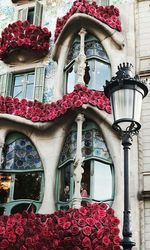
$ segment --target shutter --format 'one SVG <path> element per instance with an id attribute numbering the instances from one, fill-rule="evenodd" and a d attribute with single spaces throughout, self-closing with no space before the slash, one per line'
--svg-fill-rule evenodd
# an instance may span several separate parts
<path id="1" fill-rule="evenodd" d="M 43 100 L 44 87 L 45 79 L 45 67 L 37 67 L 39 68 L 35 68 L 35 78 L 34 87 L 35 85 L 34 92 L 34 99 L 38 100 L 42 102 Z"/>
<path id="2" fill-rule="evenodd" d="M 11 92 L 12 82 L 12 73 L 8 73 L 0 75 L 0 95 L 5 96 L 9 96 Z"/>
<path id="3" fill-rule="evenodd" d="M 24 21 L 27 20 L 28 12 L 28 8 L 26 8 L 18 10 L 18 20 Z"/>
<path id="4" fill-rule="evenodd" d="M 35 6 L 34 19 L 33 23 L 38 26 L 40 26 L 42 21 L 42 15 L 43 5 L 37 0 Z"/>

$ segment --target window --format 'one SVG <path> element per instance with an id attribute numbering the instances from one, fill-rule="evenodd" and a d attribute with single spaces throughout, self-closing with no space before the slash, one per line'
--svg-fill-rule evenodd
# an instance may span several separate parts
<path id="1" fill-rule="evenodd" d="M 86 66 L 84 79 L 85 83 L 90 89 L 97 90 L 103 90 L 103 85 L 105 85 L 105 80 L 110 80 L 111 76 L 111 71 L 110 62 L 108 57 L 104 49 L 101 44 L 95 36 L 88 34 L 85 37 L 85 46 L 86 62 Z M 68 93 L 73 91 L 74 87 L 77 82 L 77 64 L 75 60 L 75 59 L 78 55 L 80 50 L 80 41 L 78 36 L 73 43 L 69 52 L 66 63 L 65 72 L 65 81 L 67 84 L 66 90 Z"/>
<path id="2" fill-rule="evenodd" d="M 38 67 L 34 70 L 27 72 L 19 72 L 15 74 L 9 73 L 4 74 L 0 75 L 0 95 L 5 96 L 11 96 L 19 98 L 25 98 L 31 100 L 35 99 L 41 101 L 43 101 L 44 84 L 45 80 L 45 68 L 43 67 Z"/>
<path id="3" fill-rule="evenodd" d="M 82 154 L 85 158 L 83 167 L 85 172 L 82 174 L 81 189 L 82 202 L 103 201 L 112 204 L 114 197 L 114 169 L 112 160 L 104 140 L 101 131 L 96 124 L 88 120 L 83 123 L 82 140 Z M 74 191 L 73 168 L 73 164 L 76 152 L 77 138 L 77 133 L 76 124 L 74 124 L 71 129 L 66 139 L 60 158 L 58 169 L 56 199 L 57 208 L 66 209 L 72 205 L 72 199 Z M 65 191 L 67 186 L 68 191 L 69 192 Z"/>
<path id="4" fill-rule="evenodd" d="M 42 24 L 42 13 L 43 7 L 41 3 L 37 0 L 34 6 L 25 5 L 23 8 L 23 5 L 19 7 L 18 12 L 18 14 L 17 19 L 23 21 L 28 20 L 31 24 L 40 25 Z"/>
<path id="5" fill-rule="evenodd" d="M 28 72 L 30 73 L 19 74 L 13 75 L 13 86 L 12 95 L 13 97 L 22 98 L 26 98 L 32 100 L 34 97 L 33 93 L 34 85 L 34 72 Z"/>
<path id="6" fill-rule="evenodd" d="M 6 141 L 5 148 L 3 154 L 3 161 L 2 165 L 0 169 L 0 212 L 2 213 L 3 209 L 5 209 L 7 214 L 18 212 L 31 207 L 36 211 L 38 210 L 42 201 L 44 180 L 42 163 L 40 159 L 39 155 L 36 149 L 32 143 L 28 139 L 28 138 L 21 134 L 15 133 L 8 135 Z"/>

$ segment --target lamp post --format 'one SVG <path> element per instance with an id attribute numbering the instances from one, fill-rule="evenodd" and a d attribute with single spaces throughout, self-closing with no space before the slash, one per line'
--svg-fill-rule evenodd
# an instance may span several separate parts
<path id="1" fill-rule="evenodd" d="M 130 219 L 129 191 L 129 161 L 128 157 L 133 135 L 138 134 L 140 127 L 141 129 L 140 120 L 141 109 L 142 103 L 142 99 L 148 94 L 148 89 L 144 82 L 140 80 L 138 76 L 133 76 L 133 68 L 132 64 L 127 63 L 123 63 L 118 66 L 118 70 L 116 74 L 116 77 L 112 77 L 110 82 L 106 81 L 106 85 L 104 88 L 105 95 L 111 100 L 112 108 L 113 112 L 114 122 L 112 126 L 114 130 L 118 132 L 121 136 L 124 153 L 124 204 L 123 227 L 123 241 L 122 239 L 121 244 L 124 250 L 131 250 L 134 245 L 135 247 L 135 242 L 132 241 L 132 235 Z"/>

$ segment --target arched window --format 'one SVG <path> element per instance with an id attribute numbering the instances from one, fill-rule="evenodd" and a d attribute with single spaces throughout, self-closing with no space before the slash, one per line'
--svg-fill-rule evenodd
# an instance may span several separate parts
<path id="1" fill-rule="evenodd" d="M 24 210 L 32 209 L 36 212 L 39 208 L 41 204 L 43 196 L 43 190 L 44 182 L 43 167 L 38 153 L 35 147 L 27 137 L 22 134 L 17 133 L 13 133 L 7 136 L 3 153 L 3 162 L 0 168 L 0 211 L 5 210 L 6 214 L 9 214 L 23 211 Z"/>
<path id="2" fill-rule="evenodd" d="M 82 176 L 81 187 L 81 191 L 82 201 L 90 202 L 95 201 L 103 201 L 112 204 L 114 197 L 114 169 L 112 160 L 106 145 L 101 131 L 96 124 L 88 120 L 83 123 L 82 140 L 82 154 L 84 158 L 84 165 L 83 163 L 84 172 Z M 72 206 L 72 201 L 74 190 L 74 183 L 73 174 L 74 168 L 73 163 L 75 158 L 77 141 L 77 131 L 76 124 L 74 124 L 71 129 L 67 137 L 61 154 L 58 168 L 57 185 L 56 184 L 57 190 L 57 209 L 66 209 Z"/>
<path id="3" fill-rule="evenodd" d="M 110 80 L 111 76 L 111 71 L 110 62 L 108 57 L 102 45 L 97 38 L 90 34 L 85 35 L 85 44 L 86 66 L 84 79 L 85 83 L 90 89 L 103 91 L 103 85 L 105 85 L 105 80 Z M 80 36 L 76 37 L 72 45 L 68 54 L 67 61 L 66 60 L 65 74 L 66 92 L 68 93 L 73 91 L 78 79 L 77 72 L 77 64 L 75 60 L 77 57 L 79 53 L 80 49 L 80 41 L 79 37 Z"/>

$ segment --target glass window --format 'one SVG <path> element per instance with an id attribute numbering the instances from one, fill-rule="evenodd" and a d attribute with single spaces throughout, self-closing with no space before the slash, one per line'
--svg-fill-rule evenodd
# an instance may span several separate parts
<path id="1" fill-rule="evenodd" d="M 34 16 L 34 7 L 28 9 L 27 22 L 28 20 L 30 24 L 33 24 Z"/>
<path id="2" fill-rule="evenodd" d="M 42 201 L 43 193 L 44 180 L 42 163 L 40 159 L 39 155 L 35 147 L 29 139 L 23 135 L 18 133 L 14 133 L 9 135 L 6 139 L 5 148 L 3 152 L 3 157 L 4 161 L 0 168 L 0 209 L 2 206 L 6 209 L 6 213 L 9 214 L 11 210 L 16 211 L 20 211 L 21 207 L 25 207 L 21 203 L 28 204 L 33 203 L 37 211 Z M 17 205 L 16 209 L 14 207 Z"/>
<path id="3" fill-rule="evenodd" d="M 81 195 L 83 202 L 102 201 L 107 202 L 111 204 L 114 198 L 114 169 L 112 160 L 106 144 L 103 137 L 102 133 L 100 129 L 96 124 L 88 120 L 83 123 L 82 138 L 82 154 L 84 158 L 84 162 L 83 167 L 84 171 L 82 175 L 81 186 Z M 64 206 L 71 207 L 74 190 L 73 169 L 73 163 L 75 158 L 77 142 L 77 131 L 76 124 L 74 124 L 71 129 L 68 135 L 64 144 L 60 158 L 58 171 L 57 186 L 57 200 L 56 204 L 58 209 L 63 207 L 62 203 L 65 202 Z M 66 193 L 66 189 L 68 190 Z"/>
<path id="4" fill-rule="evenodd" d="M 102 162 L 94 160 L 93 162 L 94 166 L 93 184 L 93 199 L 98 200 L 109 200 L 111 199 L 113 194 L 112 193 L 112 175 L 111 166 Z"/>
<path id="5" fill-rule="evenodd" d="M 104 86 L 106 80 L 110 80 L 111 76 L 111 71 L 110 62 L 105 50 L 97 38 L 90 34 L 85 35 L 85 44 L 86 64 L 85 75 L 84 77 L 85 83 L 90 89 L 97 90 L 103 90 L 103 84 Z M 73 43 L 67 57 L 65 71 L 65 79 L 67 86 L 67 93 L 69 93 L 73 91 L 75 84 L 77 84 L 77 65 L 75 61 L 75 58 L 79 55 L 80 47 L 80 41 L 78 36 Z"/>
<path id="6" fill-rule="evenodd" d="M 26 98 L 32 100 L 33 100 L 34 81 L 34 77 L 35 73 L 33 72 L 29 72 L 31 73 L 18 74 L 14 75 L 13 78 L 13 97 L 22 98 Z"/>

